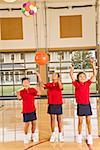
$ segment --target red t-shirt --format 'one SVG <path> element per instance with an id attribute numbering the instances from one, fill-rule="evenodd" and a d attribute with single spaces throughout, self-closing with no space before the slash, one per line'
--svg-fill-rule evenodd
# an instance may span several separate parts
<path id="1" fill-rule="evenodd" d="M 79 82 L 76 80 L 77 81 L 73 81 L 72 83 L 75 87 L 75 92 L 76 102 L 79 104 L 89 104 L 90 103 L 89 96 L 89 86 L 90 86 L 92 82 L 89 80 L 83 83 Z"/>
<path id="2" fill-rule="evenodd" d="M 37 95 L 37 90 L 35 88 L 31 88 L 25 89 L 25 88 L 20 91 L 20 95 L 22 98 L 22 105 L 23 103 L 22 107 L 23 105 L 23 111 L 21 112 L 26 113 L 30 113 L 35 111 L 34 97 Z"/>
<path id="3" fill-rule="evenodd" d="M 54 82 L 50 83 L 44 84 L 44 88 L 47 89 L 48 89 L 48 104 L 62 104 L 62 93 L 58 83 L 55 83 Z"/>

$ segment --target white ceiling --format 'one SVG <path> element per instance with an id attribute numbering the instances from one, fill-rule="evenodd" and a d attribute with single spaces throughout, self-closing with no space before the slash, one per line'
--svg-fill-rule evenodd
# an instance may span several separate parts
<path id="1" fill-rule="evenodd" d="M 89 1 L 91 0 L 31 0 L 30 1 L 38 1 L 36 2 L 42 1 L 55 2 L 84 2 L 87 1 L 85 2 Z M 28 2 L 29 0 L 16 0 L 16 2 L 26 2 L 24 1 Z M 0 0 L 0 3 L 7 3 L 2 0 Z M 91 1 L 95 2 L 97 0 L 92 0 Z M 14 3 L 15 3 L 15 2 L 14 1 Z"/>

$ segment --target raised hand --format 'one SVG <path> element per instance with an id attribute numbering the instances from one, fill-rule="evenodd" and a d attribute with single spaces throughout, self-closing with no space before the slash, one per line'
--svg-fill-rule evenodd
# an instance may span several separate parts
<path id="1" fill-rule="evenodd" d="M 35 74 L 38 76 L 40 76 L 39 72 L 35 71 Z"/>
<path id="2" fill-rule="evenodd" d="M 73 74 L 74 70 L 74 66 L 73 63 L 70 67 L 70 76 L 73 82 L 75 79 Z"/>
<path id="3" fill-rule="evenodd" d="M 95 62 L 93 56 L 92 58 L 91 56 L 90 61 L 91 66 L 92 64 L 93 74 L 90 79 L 91 81 L 95 81 L 94 80 L 96 76 L 96 69 Z"/>
<path id="4" fill-rule="evenodd" d="M 72 63 L 70 67 L 69 66 L 70 71 L 74 71 L 74 65 Z"/>
<path id="5" fill-rule="evenodd" d="M 95 62 L 94 57 L 91 57 L 90 59 L 90 63 L 91 65 L 95 64 Z"/>

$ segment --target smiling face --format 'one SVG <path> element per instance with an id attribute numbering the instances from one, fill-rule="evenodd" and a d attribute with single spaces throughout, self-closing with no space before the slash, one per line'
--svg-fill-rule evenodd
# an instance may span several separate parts
<path id="1" fill-rule="evenodd" d="M 25 88 L 27 88 L 31 85 L 30 84 L 29 80 L 26 79 L 25 81 L 24 79 L 22 83 Z"/>
<path id="2" fill-rule="evenodd" d="M 86 74 L 82 72 L 83 73 L 79 73 L 77 76 L 78 81 L 83 83 L 86 82 Z"/>
<path id="3" fill-rule="evenodd" d="M 57 73 L 53 73 L 52 78 L 53 82 L 56 82 L 54 83 L 58 82 L 58 80 L 59 78 Z"/>

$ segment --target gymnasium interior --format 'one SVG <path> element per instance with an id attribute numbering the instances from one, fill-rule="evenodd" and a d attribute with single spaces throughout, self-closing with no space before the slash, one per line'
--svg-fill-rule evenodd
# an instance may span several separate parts
<path id="1" fill-rule="evenodd" d="M 100 150 L 100 0 L 0 0 L 0 150 L 60 150 L 58 149 L 67 150 Z M 36 97 L 35 103 L 37 112 L 37 129 L 39 133 L 39 143 L 30 142 L 30 143 L 24 146 L 23 139 L 23 123 L 21 110 L 22 108 L 21 101 L 17 100 L 16 91 L 22 88 L 21 78 L 25 77 L 29 77 L 31 86 L 39 86 L 39 82 L 37 77 L 35 73 L 37 71 L 40 73 L 41 77 L 45 83 L 52 81 L 52 73 L 56 72 L 60 74 L 63 87 L 62 95 L 63 97 L 63 116 L 62 118 L 63 124 L 64 142 L 62 143 L 57 141 L 53 143 L 49 141 L 51 132 L 50 127 L 50 118 L 47 112 L 48 103 L 47 102 L 47 91 L 40 88 L 41 94 L 40 96 Z M 77 129 L 78 119 L 76 111 L 77 111 L 77 106 L 74 95 L 75 93 L 70 76 L 70 66 L 74 63 L 74 71 L 75 77 L 79 71 L 83 71 L 88 75 L 88 79 L 93 73 L 89 60 L 90 57 L 94 58 L 96 67 L 97 74 L 95 80 L 90 88 L 90 100 L 93 114 L 91 118 L 92 129 L 93 143 L 91 147 L 87 145 L 85 140 L 87 133 L 85 118 L 83 118 L 83 127 L 82 132 L 83 136 L 83 140 L 82 144 L 77 144 L 75 140 L 77 135 L 78 130 Z M 48 60 L 46 64 L 39 65 L 36 61 L 36 57 L 37 52 L 45 52 L 48 56 Z M 29 9 L 25 10 L 24 4 L 29 2 L 34 3 L 35 7 L 35 12 L 30 13 Z M 57 132 L 57 121 L 55 131 Z"/>

